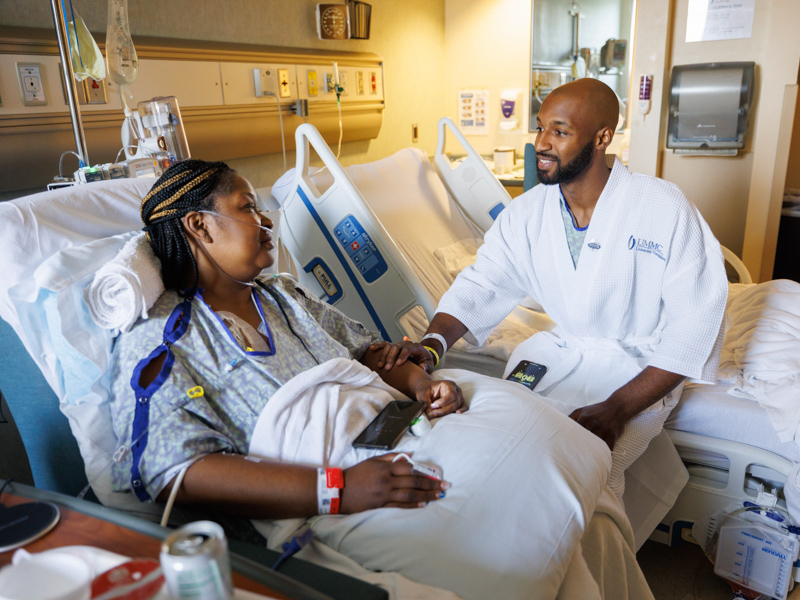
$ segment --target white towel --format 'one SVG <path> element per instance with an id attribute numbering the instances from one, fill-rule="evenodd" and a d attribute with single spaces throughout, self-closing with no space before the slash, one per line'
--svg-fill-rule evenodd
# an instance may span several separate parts
<path id="1" fill-rule="evenodd" d="M 92 318 L 99 327 L 127 332 L 139 318 L 147 318 L 149 310 L 164 290 L 161 274 L 161 265 L 144 233 L 140 233 L 126 243 L 114 259 L 99 269 L 85 293 L 85 300 Z"/>

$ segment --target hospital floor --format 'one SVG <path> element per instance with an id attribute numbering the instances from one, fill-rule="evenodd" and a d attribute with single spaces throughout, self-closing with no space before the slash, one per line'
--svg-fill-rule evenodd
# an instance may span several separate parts
<path id="1" fill-rule="evenodd" d="M 713 567 L 698 545 L 685 543 L 677 547 L 671 547 L 647 540 L 636 556 L 656 600 L 731 600 L 733 595 L 728 584 L 713 573 Z"/>

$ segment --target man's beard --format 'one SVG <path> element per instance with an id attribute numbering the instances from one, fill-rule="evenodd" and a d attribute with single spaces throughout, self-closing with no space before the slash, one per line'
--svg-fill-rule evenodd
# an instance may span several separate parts
<path id="1" fill-rule="evenodd" d="M 544 154 L 537 154 L 537 156 L 554 160 L 557 165 L 552 175 L 539 169 L 537 160 L 537 176 L 540 183 L 551 185 L 556 184 L 569 183 L 585 171 L 591 163 L 594 151 L 594 142 L 590 140 L 580 151 L 574 159 L 562 167 L 560 159 Z"/>

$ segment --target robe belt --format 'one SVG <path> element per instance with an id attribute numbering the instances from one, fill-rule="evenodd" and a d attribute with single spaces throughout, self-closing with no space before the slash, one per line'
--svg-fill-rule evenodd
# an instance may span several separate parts
<path id="1" fill-rule="evenodd" d="M 632 366 L 636 364 L 637 369 L 642 370 L 638 360 L 628 352 L 629 349 L 644 348 L 657 344 L 660 338 L 658 334 L 620 340 L 604 338 L 580 337 L 568 334 L 557 327 L 549 332 L 541 332 L 535 335 L 548 338 L 561 349 L 560 358 L 556 364 L 550 365 L 540 384 L 541 393 L 545 393 L 547 389 L 561 382 L 573 372 L 580 362 L 583 355 L 586 351 L 602 351 L 617 354 Z"/>

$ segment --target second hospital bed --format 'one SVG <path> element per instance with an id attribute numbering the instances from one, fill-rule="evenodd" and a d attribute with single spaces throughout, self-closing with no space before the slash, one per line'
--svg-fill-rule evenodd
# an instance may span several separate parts
<path id="1" fill-rule="evenodd" d="M 337 286 L 339 296 L 326 298 L 352 316 L 365 319 L 363 303 L 383 312 L 393 331 L 385 338 L 396 340 L 405 334 L 419 340 L 436 303 L 461 269 L 472 262 L 483 233 L 509 198 L 496 179 L 449 120 L 441 120 L 434 168 L 420 150 L 409 149 L 373 163 L 342 168 L 312 126 L 303 126 L 297 130 L 298 168 L 288 171 L 267 193 L 268 202 L 282 206 L 281 238 L 287 246 L 301 280 L 325 294 L 312 268 L 322 263 L 351 273 L 347 279 L 357 287 Z M 691 538 L 691 525 L 739 500 L 756 498 L 761 485 L 776 492 L 783 507 L 783 485 L 800 460 L 797 440 L 778 435 L 766 409 L 746 392 L 731 396 L 732 382 L 721 382 L 715 385 L 687 385 L 681 400 L 664 427 L 689 472 L 688 483 L 670 511 L 656 519 L 632 516 L 639 546 L 652 530 L 652 539 L 672 545 Z M 462 340 L 447 355 L 446 364 L 500 377 L 511 350 L 531 334 L 554 326 L 545 314 L 520 306 L 501 324 L 482 348 Z M 349 238 L 338 236 L 353 216 L 367 224 L 363 232 L 379 250 L 387 268 L 397 264 L 394 284 L 381 288 L 359 278 L 355 272 L 357 253 L 346 254 Z M 456 169 L 443 153 L 445 126 L 455 133 L 469 155 Z M 800 286 L 790 281 L 769 289 L 768 297 L 794 298 L 797 310 L 785 318 L 800 326 Z M 753 328 L 775 328 L 791 331 L 792 326 L 749 315 Z M 734 283 L 728 302 L 742 291 L 752 294 L 758 286 Z M 784 336 L 800 357 L 800 328 Z M 318 170 L 309 167 L 311 146 L 326 165 Z M 728 251 L 725 257 L 739 269 L 744 266 Z M 736 340 L 726 338 L 726 349 L 736 347 Z M 742 271 L 739 280 L 749 281 L 749 275 Z M 349 293 L 350 304 L 339 301 Z M 484 195 L 482 202 L 475 198 L 478 191 Z M 316 238 L 317 244 L 308 245 L 308 238 Z"/>

